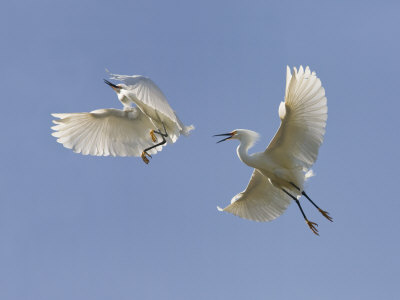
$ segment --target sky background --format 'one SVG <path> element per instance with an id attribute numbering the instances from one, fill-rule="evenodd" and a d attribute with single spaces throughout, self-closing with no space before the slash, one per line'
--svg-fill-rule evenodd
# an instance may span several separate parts
<path id="1" fill-rule="evenodd" d="M 0 119 L 0 299 L 42 299 L 308 299 L 394 299 L 399 296 L 400 262 L 399 135 L 399 131 L 400 5 L 398 1 L 52 1 L 4 1 L 0 14 L 2 115 Z M 237 140 L 216 145 L 212 135 L 242 128 L 255 130 L 263 136 L 253 151 L 263 151 L 279 126 L 278 107 L 284 96 L 286 66 L 309 65 L 321 79 L 327 95 L 329 111 L 326 136 L 314 168 L 316 174 L 306 186 L 309 196 L 334 217 L 334 223 L 327 222 L 307 201 L 303 206 L 309 219 L 319 224 L 320 237 L 315 236 L 306 225 L 296 205 L 291 205 L 281 217 L 269 223 L 251 222 L 216 210 L 217 205 L 226 206 L 232 197 L 246 187 L 252 171 L 236 157 Z M 105 68 L 117 74 L 140 74 L 151 77 L 160 87 L 184 123 L 197 126 L 191 136 L 165 148 L 146 165 L 138 158 L 90 157 L 76 154 L 57 143 L 51 135 L 51 113 L 89 111 L 100 108 L 121 107 L 115 94 L 102 80 L 107 77 Z"/>

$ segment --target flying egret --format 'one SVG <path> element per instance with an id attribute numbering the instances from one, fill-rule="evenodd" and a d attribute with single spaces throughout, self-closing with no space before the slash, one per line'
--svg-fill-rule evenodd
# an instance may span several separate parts
<path id="1" fill-rule="evenodd" d="M 146 164 L 150 163 L 148 157 L 160 151 L 166 143 L 175 143 L 180 134 L 187 136 L 194 127 L 183 124 L 168 103 L 165 96 L 155 83 L 150 79 L 140 75 L 130 76 L 126 75 L 110 74 L 110 79 L 117 80 L 123 83 L 115 85 L 107 80 L 103 80 L 117 93 L 119 101 L 123 104 L 123 110 L 115 109 L 100 109 L 87 113 L 55 113 L 51 115 L 60 119 L 52 121 L 57 125 L 51 128 L 55 131 L 51 134 L 58 138 L 57 141 L 73 151 L 84 155 L 107 156 L 140 156 Z M 134 103 L 137 107 L 130 107 Z M 157 134 L 162 140 L 157 139 Z"/>
<path id="2" fill-rule="evenodd" d="M 240 217 L 256 221 L 271 221 L 283 213 L 293 199 L 296 202 L 309 228 L 318 236 L 317 224 L 308 220 L 301 206 L 299 199 L 303 194 L 319 211 L 328 221 L 333 221 L 327 212 L 318 207 L 310 198 L 304 190 L 304 182 L 313 175 L 311 167 L 317 159 L 318 151 L 324 136 L 327 117 L 327 100 L 320 79 L 307 66 L 305 71 L 301 65 L 299 69 L 293 68 L 293 75 L 287 66 L 285 102 L 281 102 L 279 107 L 280 127 L 265 151 L 248 155 L 248 151 L 259 138 L 258 132 L 242 129 L 238 129 L 226 134 L 219 134 L 215 136 L 227 136 L 221 141 L 236 139 L 240 141 L 237 151 L 238 156 L 242 162 L 254 169 L 249 183 L 246 189 L 232 198 L 231 204 L 222 209 L 218 206 L 218 210 L 228 212 Z"/>

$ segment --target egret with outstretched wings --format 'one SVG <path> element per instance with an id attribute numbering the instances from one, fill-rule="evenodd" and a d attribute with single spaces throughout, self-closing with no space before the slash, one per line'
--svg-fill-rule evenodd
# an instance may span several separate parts
<path id="1" fill-rule="evenodd" d="M 121 81 L 122 83 L 116 85 L 108 81 L 104 80 L 117 94 L 118 98 L 124 106 L 122 110 L 116 109 L 100 109 L 87 113 L 55 113 L 51 115 L 59 119 L 53 121 L 56 125 L 51 128 L 55 131 L 51 134 L 58 138 L 57 141 L 77 153 L 81 153 L 85 155 L 104 156 L 141 156 L 145 164 L 149 163 L 148 157 L 162 150 L 166 143 L 175 143 L 181 134 L 187 136 L 194 127 L 183 124 L 168 103 L 164 94 L 152 80 L 146 77 L 139 75 L 130 76 L 126 75 L 110 74 L 110 79 Z M 137 105 L 132 108 L 132 104 Z"/>
<path id="2" fill-rule="evenodd" d="M 281 126 L 265 151 L 249 155 L 248 151 L 258 139 L 259 135 L 256 132 L 244 129 L 238 129 L 226 134 L 220 134 L 215 136 L 227 136 L 221 141 L 237 139 L 241 142 L 237 149 L 237 153 L 241 161 L 254 169 L 249 183 L 246 189 L 231 199 L 231 204 L 222 209 L 218 207 L 219 211 L 225 211 L 246 219 L 257 221 L 270 221 L 281 215 L 292 201 L 296 202 L 306 222 L 312 231 L 318 235 L 317 224 L 308 220 L 299 201 L 300 197 L 305 196 L 329 221 L 333 221 L 328 213 L 317 206 L 310 198 L 304 190 L 304 183 L 312 174 L 311 167 L 317 159 L 318 152 L 324 136 L 327 117 L 327 100 L 320 79 L 307 66 L 304 71 L 303 67 L 293 69 L 293 75 L 287 66 L 285 101 L 279 105 L 279 116 L 281 120 Z"/>

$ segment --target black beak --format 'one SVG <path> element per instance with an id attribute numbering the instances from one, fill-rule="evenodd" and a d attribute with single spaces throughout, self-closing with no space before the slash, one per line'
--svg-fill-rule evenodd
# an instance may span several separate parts
<path id="1" fill-rule="evenodd" d="M 225 141 L 233 137 L 234 134 L 232 133 L 228 133 L 224 134 L 220 134 L 214 135 L 214 137 L 217 136 L 229 136 L 217 142 L 218 143 Z"/>
<path id="2" fill-rule="evenodd" d="M 116 85 L 112 83 L 107 80 L 104 79 L 104 82 L 114 89 L 115 91 L 116 89 L 116 91 L 120 89 L 121 88 Z"/>

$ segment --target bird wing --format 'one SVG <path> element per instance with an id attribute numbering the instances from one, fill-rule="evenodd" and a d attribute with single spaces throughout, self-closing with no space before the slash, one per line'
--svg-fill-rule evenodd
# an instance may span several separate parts
<path id="1" fill-rule="evenodd" d="M 225 211 L 246 219 L 263 222 L 264 221 L 270 221 L 281 215 L 289 205 L 291 200 L 279 189 L 273 186 L 268 179 L 257 170 L 254 169 L 252 176 L 246 189 L 231 199 L 231 204 L 223 209 L 217 207 L 221 211 Z"/>
<path id="2" fill-rule="evenodd" d="M 305 70 L 301 66 L 298 71 L 294 68 L 293 77 L 288 66 L 287 68 L 287 74 L 285 98 L 285 102 L 281 102 L 279 109 L 279 115 L 281 120 L 281 124 L 279 129 L 267 148 L 266 151 L 275 161 L 285 167 L 292 168 L 294 166 L 301 167 L 302 171 L 307 171 L 317 159 L 318 151 L 324 136 L 327 118 L 327 100 L 325 96 L 325 91 L 321 84 L 320 79 L 316 76 L 315 72 L 310 72 L 308 65 Z"/>
<path id="3" fill-rule="evenodd" d="M 133 96 L 139 103 L 135 102 L 140 106 L 144 105 L 144 111 L 150 112 L 155 110 L 157 114 L 162 114 L 174 122 L 178 123 L 177 118 L 173 110 L 170 106 L 165 96 L 158 86 L 149 78 L 139 75 L 134 75 L 130 76 L 128 75 L 110 74 L 110 79 L 118 80 L 122 82 L 127 85 L 131 96 Z"/>
<path id="4" fill-rule="evenodd" d="M 51 134 L 58 138 L 57 141 L 73 151 L 84 155 L 107 156 L 140 156 L 143 150 L 148 147 L 154 145 L 149 133 L 151 129 L 156 129 L 150 120 L 138 108 L 133 108 L 132 111 L 126 111 L 115 109 L 101 109 L 93 111 L 89 113 L 73 113 L 51 114 L 59 120 L 52 120 L 56 125 L 51 128 L 55 131 Z M 159 146 L 149 151 L 150 154 L 155 154 L 163 148 Z"/>

